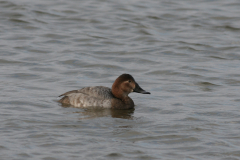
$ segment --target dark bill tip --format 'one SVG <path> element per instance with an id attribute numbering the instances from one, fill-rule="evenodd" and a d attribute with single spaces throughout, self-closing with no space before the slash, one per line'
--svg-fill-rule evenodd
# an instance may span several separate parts
<path id="1" fill-rule="evenodd" d="M 148 92 L 142 89 L 138 84 L 139 83 L 135 83 L 135 87 L 133 91 L 134 92 L 145 94 L 150 94 L 150 92 Z"/>
<path id="2" fill-rule="evenodd" d="M 146 94 L 152 94 L 150 92 L 144 91 L 145 92 L 141 92 L 139 93 Z"/>

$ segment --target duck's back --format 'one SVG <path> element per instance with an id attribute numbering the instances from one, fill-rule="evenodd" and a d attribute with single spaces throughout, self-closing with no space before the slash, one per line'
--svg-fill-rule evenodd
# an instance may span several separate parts
<path id="1" fill-rule="evenodd" d="M 59 100 L 59 102 L 72 105 L 76 107 L 94 107 L 107 108 L 111 108 L 111 99 L 115 97 L 111 94 L 111 89 L 107 87 L 101 86 L 95 86 L 93 87 L 86 87 L 79 90 L 75 90 L 67 92 L 59 96 L 64 96 L 63 98 Z"/>

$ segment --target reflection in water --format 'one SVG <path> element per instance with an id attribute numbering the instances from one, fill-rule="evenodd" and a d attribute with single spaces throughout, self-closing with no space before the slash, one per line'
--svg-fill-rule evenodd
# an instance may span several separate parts
<path id="1" fill-rule="evenodd" d="M 114 118 L 133 119 L 131 118 L 133 118 L 133 114 L 135 109 L 126 110 L 122 110 L 106 109 L 86 109 L 78 108 L 82 110 L 74 112 L 75 113 L 79 113 L 85 117 L 83 118 L 79 118 L 82 119 L 89 119 L 101 117 L 105 117 L 110 116 Z M 68 105 L 62 104 L 62 107 L 69 108 L 67 107 L 77 108 L 72 106 L 73 105 Z"/>
<path id="2" fill-rule="evenodd" d="M 188 0 L 178 1 L 156 0 L 147 1 L 140 0 L 118 1 L 92 0 L 94 1 L 80 0 L 59 1 L 53 0 L 42 1 L 22 0 L 0 0 L 0 7 L 0 51 L 0 124 L 0 159 L 121 159 L 240 159 L 240 141 L 239 130 L 240 114 L 239 110 L 240 102 L 240 24 L 240 0 L 222 1 L 192 1 Z M 114 110 L 106 109 L 100 110 L 77 108 L 66 106 L 61 107 L 53 100 L 57 98 L 58 94 L 70 89 L 101 85 L 111 87 L 116 77 L 125 72 L 132 74 L 145 89 L 152 92 L 152 97 L 134 94 L 130 95 L 138 106 L 135 110 Z"/>

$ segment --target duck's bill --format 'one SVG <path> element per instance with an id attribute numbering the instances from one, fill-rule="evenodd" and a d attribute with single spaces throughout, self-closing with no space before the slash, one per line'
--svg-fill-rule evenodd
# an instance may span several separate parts
<path id="1" fill-rule="evenodd" d="M 135 92 L 145 94 L 150 94 L 150 92 L 148 92 L 142 89 L 138 84 L 138 83 L 135 82 L 135 89 L 132 91 Z"/>

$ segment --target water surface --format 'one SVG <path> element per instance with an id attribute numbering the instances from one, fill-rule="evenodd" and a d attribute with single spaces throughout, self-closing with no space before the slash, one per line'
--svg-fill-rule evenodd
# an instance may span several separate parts
<path id="1" fill-rule="evenodd" d="M 240 91 L 240 2 L 236 0 L 224 1 L 192 1 L 188 0 L 176 1 L 151 0 L 147 1 L 136 0 L 112 1 L 107 0 L 81 1 L 71 0 L 67 1 L 55 0 L 36 1 L 24 0 L 1 0 L 0 5 L 0 116 L 0 159 L 39 159 L 43 160 L 86 159 L 179 159 L 193 160 L 198 159 L 234 160 L 240 159 Z M 76 108 L 66 108 L 57 103 L 58 95 L 70 90 L 79 89 L 86 86 L 102 85 L 110 87 L 116 78 L 123 73 L 132 74 L 141 87 L 152 95 L 130 94 L 136 105 L 134 110 L 123 111 L 105 110 L 88 110 Z"/>

